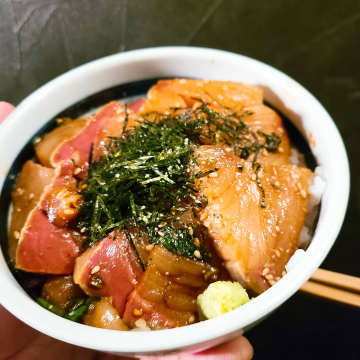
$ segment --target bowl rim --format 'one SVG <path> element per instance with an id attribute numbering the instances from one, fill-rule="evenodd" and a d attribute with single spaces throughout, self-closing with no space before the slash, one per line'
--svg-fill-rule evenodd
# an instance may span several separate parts
<path id="1" fill-rule="evenodd" d="M 326 126 L 327 136 L 332 143 L 333 149 L 329 147 L 329 157 L 332 156 L 334 165 L 331 170 L 331 177 L 327 179 L 326 191 L 330 193 L 326 208 L 321 210 L 326 216 L 316 230 L 313 240 L 314 246 L 310 246 L 305 255 L 290 273 L 263 294 L 242 307 L 212 320 L 174 329 L 148 332 L 120 332 L 95 328 L 71 322 L 55 315 L 40 307 L 25 292 L 16 281 L 8 268 L 2 253 L 0 257 L 0 303 L 9 311 L 24 322 L 39 331 L 60 340 L 76 345 L 101 351 L 128 353 L 149 353 L 189 347 L 225 336 L 259 320 L 277 308 L 300 288 L 320 265 L 331 248 L 340 230 L 346 211 L 349 193 L 350 177 L 348 161 L 344 144 L 338 131 L 331 117 L 317 99 L 293 79 L 276 69 L 255 59 L 225 51 L 205 48 L 174 46 L 142 49 L 111 55 L 80 66 L 58 77 L 44 85 L 27 97 L 1 125 L 0 145 L 7 135 L 35 102 L 43 101 L 52 90 L 72 80 L 78 75 L 103 70 L 112 66 L 139 60 L 184 57 L 204 58 L 209 56 L 221 60 L 228 59 L 252 67 L 261 74 L 265 74 L 275 82 L 290 83 L 294 92 L 305 102 L 309 102 L 321 116 L 321 122 Z M 323 240 L 315 242 L 315 238 Z"/>

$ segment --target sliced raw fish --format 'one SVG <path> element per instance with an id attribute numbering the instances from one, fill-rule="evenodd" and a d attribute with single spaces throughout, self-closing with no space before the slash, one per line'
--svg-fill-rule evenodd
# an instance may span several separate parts
<path id="1" fill-rule="evenodd" d="M 250 161 L 245 161 L 227 152 L 222 148 L 215 146 L 201 146 L 194 152 L 200 165 L 196 167 L 195 171 L 207 171 L 215 167 L 219 169 L 214 177 L 210 175 L 197 180 L 196 184 L 200 186 L 198 196 L 206 195 L 209 204 L 200 213 L 200 217 L 213 239 L 218 254 L 225 261 L 225 265 L 232 277 L 247 288 L 252 290 L 256 293 L 261 293 L 282 276 L 286 264 L 296 249 L 297 243 L 304 221 L 307 209 L 307 198 L 308 180 L 311 173 L 310 169 L 289 165 L 276 166 L 268 165 L 263 165 L 256 173 Z M 262 187 L 265 197 L 265 207 L 261 206 L 263 199 Z"/>
<path id="2" fill-rule="evenodd" d="M 166 113 L 172 108 L 192 106 L 200 100 L 205 102 L 215 109 L 221 109 L 223 106 L 232 108 L 235 111 L 241 110 L 245 106 L 249 106 L 257 104 L 262 104 L 263 100 L 263 91 L 255 86 L 247 85 L 238 82 L 224 81 L 213 81 L 189 79 L 176 79 L 172 80 L 161 80 L 149 90 L 147 100 L 140 110 L 143 114 L 148 112 L 155 111 L 162 113 Z M 216 102 L 219 101 L 221 105 Z"/>
<path id="3" fill-rule="evenodd" d="M 65 126 L 72 126 L 71 129 L 60 131 L 61 127 L 46 135 L 42 141 L 36 147 L 36 151 L 39 158 L 43 164 L 54 167 L 61 161 L 73 159 L 81 171 L 75 175 L 80 178 L 84 178 L 89 165 L 89 158 L 91 149 L 93 146 L 93 160 L 96 161 L 102 155 L 104 150 L 103 146 L 108 136 L 121 136 L 126 118 L 125 107 L 116 101 L 112 101 L 106 105 L 94 116 L 88 120 L 84 126 L 83 120 L 77 120 Z M 131 110 L 128 110 L 128 126 L 132 126 L 136 124 L 133 120 L 133 114 Z M 60 144 L 58 147 L 51 145 L 56 143 Z"/>
<path id="4" fill-rule="evenodd" d="M 121 232 L 115 238 L 115 231 L 99 242 L 76 259 L 76 263 L 74 271 L 74 281 L 89 295 L 95 295 L 108 297 L 112 297 L 113 301 L 113 305 L 121 316 L 124 310 L 128 295 L 133 291 L 136 285 L 142 279 L 143 271 L 139 261 L 125 233 Z"/>
<path id="5" fill-rule="evenodd" d="M 143 277 L 134 291 L 130 294 L 123 317 L 123 321 L 130 327 L 135 327 L 135 321 L 141 318 L 145 320 L 151 329 L 172 328 L 189 324 L 195 321 L 195 317 L 197 310 L 196 300 L 198 295 L 203 292 L 214 278 L 212 276 L 216 270 L 208 264 L 200 261 L 191 260 L 185 257 L 174 254 L 161 245 L 157 245 L 150 253 L 150 259 Z"/>

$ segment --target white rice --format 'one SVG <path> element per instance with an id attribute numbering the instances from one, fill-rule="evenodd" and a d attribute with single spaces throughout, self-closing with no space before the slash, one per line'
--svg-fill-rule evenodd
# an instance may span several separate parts
<path id="1" fill-rule="evenodd" d="M 290 153 L 290 160 L 291 164 L 302 167 L 306 167 L 305 158 L 303 154 L 299 152 L 296 148 L 292 147 L 291 146 Z"/>
<path id="2" fill-rule="evenodd" d="M 321 199 L 323 193 L 326 185 L 323 179 L 323 170 L 321 166 L 315 168 L 314 173 L 310 176 L 309 181 L 309 185 L 308 192 L 309 196 L 308 200 L 307 213 L 305 219 L 304 225 L 301 231 L 298 241 L 298 247 L 302 249 L 306 249 L 309 245 L 315 229 L 314 228 L 315 224 L 314 223 L 317 215 L 319 211 L 319 206 Z M 302 167 L 306 167 L 305 158 L 303 154 L 299 152 L 296 148 L 292 147 L 290 155 L 290 162 L 294 165 Z"/>
<path id="3" fill-rule="evenodd" d="M 326 184 L 322 176 L 323 172 L 321 166 L 320 166 L 315 169 L 309 180 L 309 184 L 308 193 L 309 195 L 307 209 L 307 213 L 305 219 L 304 225 L 301 231 L 298 241 L 298 247 L 303 249 L 307 248 L 314 233 L 315 229 L 315 220 L 318 214 L 322 195 L 324 191 Z"/>
<path id="4" fill-rule="evenodd" d="M 326 184 L 323 178 L 323 168 L 319 165 L 310 177 L 309 180 L 308 195 L 309 195 L 306 215 L 304 225 L 299 236 L 298 243 L 298 249 L 290 259 L 285 267 L 287 272 L 291 271 L 305 254 L 305 250 L 309 245 L 315 231 L 315 220 L 318 214 L 322 195 L 325 189 Z M 290 160 L 292 164 L 304 167 L 306 166 L 304 156 L 296 148 L 291 148 Z"/>

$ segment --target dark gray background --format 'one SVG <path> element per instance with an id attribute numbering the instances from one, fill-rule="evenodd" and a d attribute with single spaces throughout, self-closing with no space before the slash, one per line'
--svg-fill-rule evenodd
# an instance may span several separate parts
<path id="1" fill-rule="evenodd" d="M 312 0 L 124 0 L 67 0 L 0 0 L 0 99 L 17 104 L 30 93 L 53 78 L 83 63 L 111 54 L 138 48 L 168 45 L 186 45 L 218 48 L 246 55 L 267 63 L 283 71 L 301 83 L 320 100 L 333 117 L 344 139 L 350 160 L 352 181 L 349 207 L 343 228 L 335 245 L 322 266 L 327 269 L 360 277 L 360 239 L 358 229 L 359 222 L 360 184 L 359 164 L 360 126 L 360 1 Z M 329 302 L 299 293 L 294 296 L 272 316 L 247 334 L 255 348 L 255 359 L 360 359 L 360 310 Z"/>

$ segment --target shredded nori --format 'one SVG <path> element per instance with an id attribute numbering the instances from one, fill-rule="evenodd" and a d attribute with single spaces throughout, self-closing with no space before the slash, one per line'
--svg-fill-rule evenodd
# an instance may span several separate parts
<path id="1" fill-rule="evenodd" d="M 266 139 L 262 144 L 255 133 L 251 131 L 242 118 L 252 113 L 246 112 L 240 115 L 226 107 L 227 116 L 208 108 L 204 102 L 198 108 L 173 109 L 173 115 L 165 115 L 157 113 L 147 114 L 143 120 L 137 120 L 138 126 L 125 131 L 120 138 L 109 137 L 103 156 L 96 162 L 92 162 L 92 149 L 90 156 L 88 176 L 85 182 L 86 186 L 81 192 L 84 198 L 84 203 L 79 216 L 79 227 L 84 230 L 88 238 L 87 243 L 90 247 L 114 230 L 123 230 L 130 226 L 143 229 L 148 235 L 149 241 L 156 244 L 161 243 L 170 250 L 178 254 L 193 258 L 195 249 L 200 251 L 202 260 L 208 257 L 205 247 L 197 248 L 186 228 L 174 229 L 172 224 L 177 221 L 176 213 L 182 211 L 181 202 L 188 201 L 194 203 L 191 207 L 196 218 L 195 207 L 205 208 L 208 202 L 207 198 L 197 196 L 198 190 L 194 189 L 195 180 L 220 170 L 216 167 L 205 172 L 194 173 L 195 165 L 199 165 L 194 155 L 195 148 L 204 143 L 220 143 L 234 147 L 234 154 L 248 160 L 250 155 L 254 154 L 252 162 L 259 189 L 262 193 L 260 207 L 265 207 L 265 193 L 257 174 L 260 168 L 257 159 L 261 148 L 273 152 L 277 150 L 281 140 L 275 133 L 268 135 L 259 131 L 258 135 Z M 159 225 L 165 222 L 167 227 L 160 229 Z M 243 168 L 240 164 L 237 169 L 241 172 Z"/>

